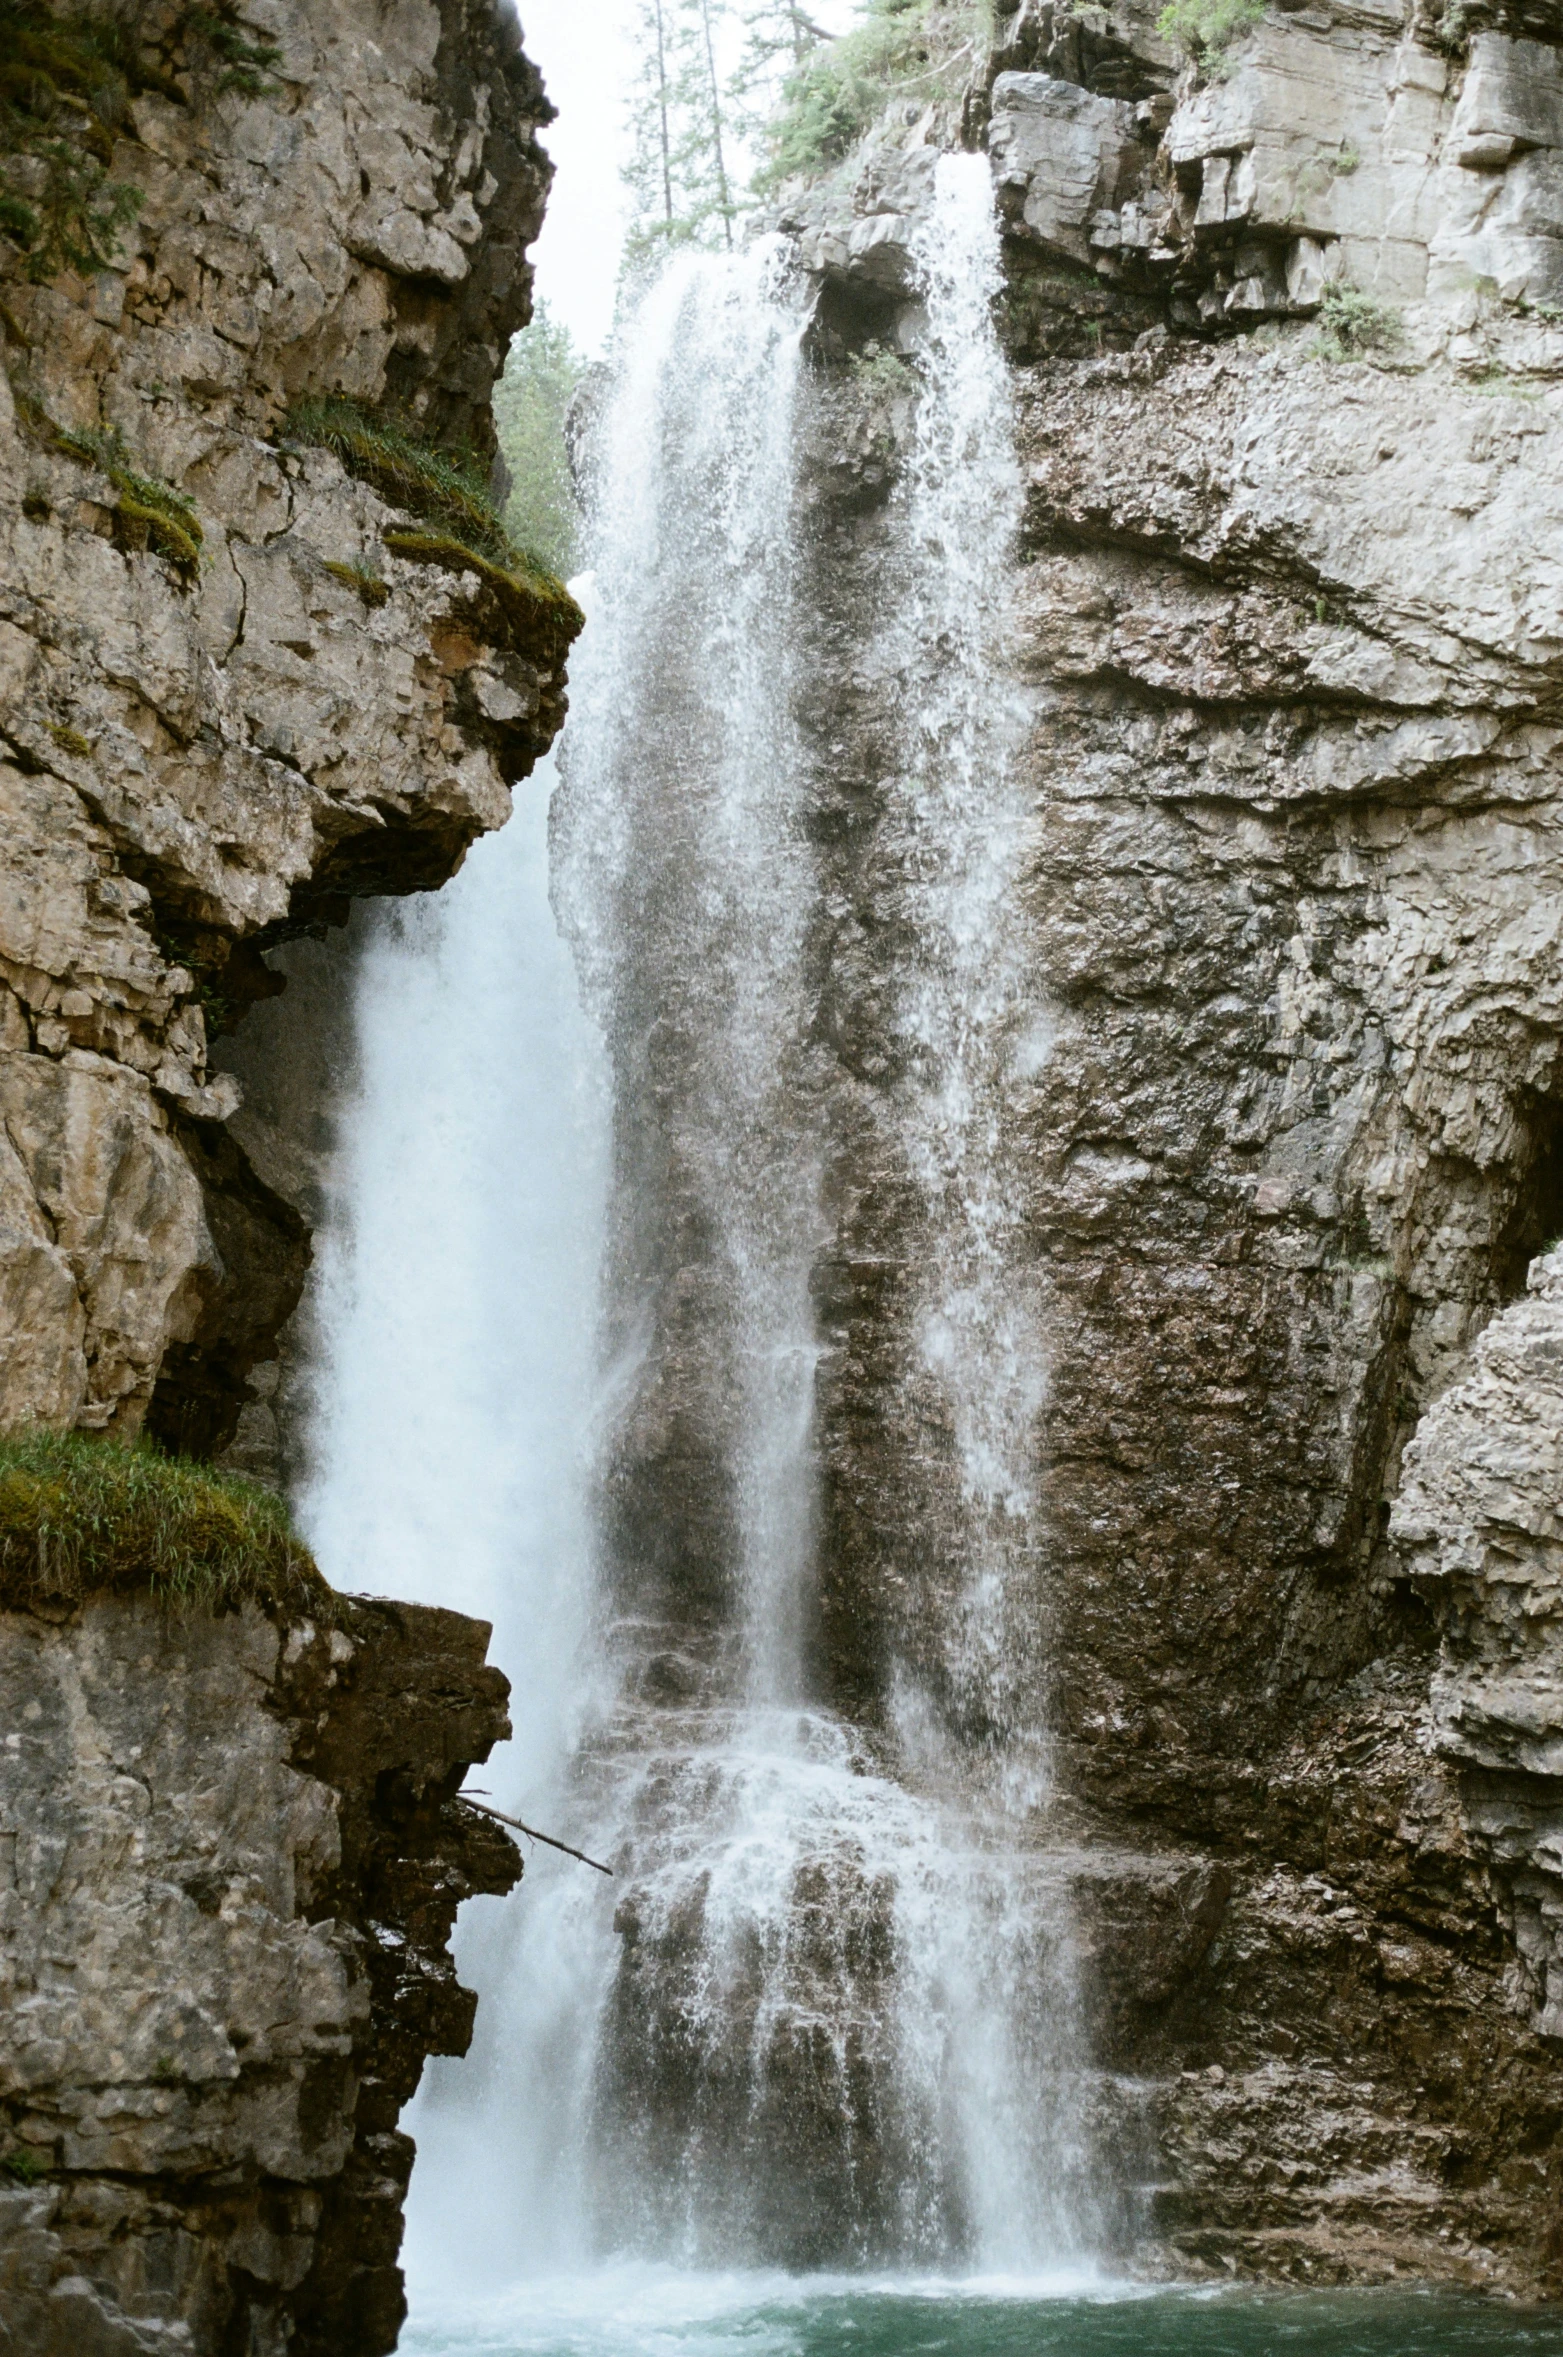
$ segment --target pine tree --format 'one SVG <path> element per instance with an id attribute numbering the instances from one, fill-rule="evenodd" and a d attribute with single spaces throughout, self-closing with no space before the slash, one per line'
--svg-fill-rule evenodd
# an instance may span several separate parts
<path id="1" fill-rule="evenodd" d="M 751 134 L 763 130 L 781 102 L 789 79 L 802 71 L 812 52 L 833 38 L 797 0 L 755 0 L 742 15 L 747 37 L 733 87 L 744 130 Z"/>
<path id="2" fill-rule="evenodd" d="M 673 164 L 676 104 L 671 40 L 673 0 L 644 0 L 632 34 L 640 59 L 632 114 L 633 154 L 624 174 L 636 206 L 628 244 L 632 260 L 660 244 L 672 243 L 681 234 L 680 213 L 676 200 Z"/>
<path id="3" fill-rule="evenodd" d="M 539 302 L 531 325 L 514 338 L 503 375 L 494 389 L 493 407 L 501 454 L 512 482 L 503 520 L 511 536 L 547 569 L 564 578 L 574 569 L 581 519 L 566 444 L 566 418 L 585 368 L 566 326 L 552 317 L 545 302 Z"/>
<path id="4" fill-rule="evenodd" d="M 635 199 L 627 252 L 632 263 L 671 243 L 731 244 L 740 207 L 734 181 L 734 103 L 723 69 L 725 38 L 733 18 L 733 0 L 643 0 L 634 32 L 640 63 L 633 109 L 634 151 L 625 176 Z"/>
<path id="5" fill-rule="evenodd" d="M 683 175 L 690 202 L 691 233 L 707 243 L 714 232 L 731 251 L 736 210 L 727 162 L 731 133 L 728 117 L 728 101 L 717 59 L 717 22 L 728 14 L 730 0 L 679 0 L 678 44 L 681 70 L 676 84 L 685 124 L 681 153 Z"/>

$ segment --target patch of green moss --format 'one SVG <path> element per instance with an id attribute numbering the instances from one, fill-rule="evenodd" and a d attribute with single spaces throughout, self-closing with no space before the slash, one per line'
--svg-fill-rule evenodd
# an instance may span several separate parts
<path id="1" fill-rule="evenodd" d="M 24 2146 L 17 2146 L 0 2161 L 0 2172 L 12 2182 L 24 2186 L 37 2185 L 47 2173 L 45 2165 L 32 2150 Z"/>
<path id="2" fill-rule="evenodd" d="M 375 608 L 381 607 L 389 600 L 390 588 L 383 578 L 363 566 L 342 561 L 324 560 L 324 570 L 345 585 L 355 590 L 366 605 Z"/>
<path id="3" fill-rule="evenodd" d="M 78 758 L 86 759 L 91 757 L 93 750 L 91 742 L 78 731 L 68 725 L 52 723 L 48 725 L 48 735 L 65 751 Z"/>
<path id="4" fill-rule="evenodd" d="M 392 529 L 382 534 L 388 548 L 404 558 L 458 572 L 476 572 L 483 589 L 494 602 L 507 627 L 494 635 L 496 643 L 513 643 L 525 651 L 540 651 L 553 659 L 562 655 L 584 626 L 585 616 L 567 588 L 548 572 L 528 566 L 502 567 L 459 540 L 443 535 Z"/>
<path id="5" fill-rule="evenodd" d="M 115 507 L 117 536 L 126 547 L 148 545 L 170 560 L 189 580 L 199 568 L 203 531 L 191 502 L 167 483 L 144 474 L 132 464 L 118 429 L 65 430 L 44 421 L 55 447 L 104 473 L 120 496 Z"/>
<path id="6" fill-rule="evenodd" d="M 0 1605 L 19 1610 L 43 1602 L 75 1602 L 92 1593 L 146 1591 L 170 1603 L 216 1611 L 232 1608 L 245 1599 L 328 1617 L 335 1597 L 294 1531 L 282 1500 L 258 1485 L 137 1445 L 33 1430 L 0 1441 Z"/>

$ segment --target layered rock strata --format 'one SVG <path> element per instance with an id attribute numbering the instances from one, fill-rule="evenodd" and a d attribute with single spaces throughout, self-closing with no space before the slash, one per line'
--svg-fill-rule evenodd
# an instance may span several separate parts
<path id="1" fill-rule="evenodd" d="M 549 169 L 535 136 L 550 112 L 511 19 L 489 0 L 403 0 L 394 9 L 268 6 L 256 20 L 274 60 L 248 77 L 220 72 L 191 10 L 129 8 L 148 75 L 113 140 L 112 174 L 143 199 L 112 269 L 34 286 L 16 252 L 4 281 L 5 382 L 0 384 L 0 795 L 7 854 L 0 877 L 0 1420 L 159 1436 L 204 1451 L 228 1437 L 308 1265 L 306 1225 L 255 1171 L 226 1128 L 240 1092 L 208 1067 L 209 1036 L 278 985 L 262 953 L 292 932 L 340 919 L 351 894 L 430 889 L 450 874 L 477 833 L 493 827 L 561 721 L 564 631 L 499 613 L 481 570 L 434 566 L 386 546 L 396 513 L 328 451 L 288 443 L 289 409 L 313 395 L 384 406 L 434 440 L 490 452 L 489 388 L 531 299 L 526 247 L 538 228 Z M 148 523 L 147 486 L 183 501 L 200 542 L 197 563 Z"/>
<path id="2" fill-rule="evenodd" d="M 1158 34 L 1152 7 L 1050 8 L 1013 9 L 963 118 L 901 119 L 783 216 L 817 292 L 802 465 L 812 512 L 806 611 L 815 773 L 807 830 L 820 866 L 805 1125 L 828 1138 L 830 1242 L 815 1272 L 823 1497 L 816 1681 L 885 1755 L 898 1667 L 925 1670 L 950 1568 L 952 1437 L 917 1369 L 912 1307 L 921 1240 L 908 1176 L 884 1150 L 905 894 L 884 820 L 898 718 L 860 654 L 897 595 L 890 514 L 918 400 L 915 231 L 941 139 L 987 142 L 1007 231 L 1005 320 L 1027 494 L 1015 589 L 1014 689 L 1026 723 L 1028 1011 L 1047 1055 L 1010 1103 L 1028 1276 L 1046 1299 L 1052 1378 L 1035 1445 L 1043 1525 L 1034 1607 L 1048 1628 L 1058 1796 L 1030 1832 L 1072 1878 L 1105 2134 L 1126 2192 L 1121 2240 L 1140 2266 L 1336 2279 L 1418 2273 L 1529 2291 L 1558 2285 L 1557 1690 L 1552 1601 L 1551 1261 L 1520 1307 L 1528 1264 L 1563 1228 L 1556 512 L 1562 503 L 1559 29 L 1544 9 L 1280 8 L 1198 73 Z M 709 1373 L 720 1294 L 711 1247 L 668 1187 L 655 1287 L 675 1312 L 644 1376 L 661 1421 L 621 1434 L 617 1472 L 658 1549 L 648 1705 L 697 1694 L 723 1650 L 735 1569 L 721 1511 L 731 1451 Z M 273 1084 L 292 1056 L 287 999 L 257 1071 L 272 1192 L 307 1199 L 310 1109 Z M 647 1053 L 668 1122 L 696 1077 L 649 1023 Z"/>
<path id="3" fill-rule="evenodd" d="M 142 1597 L 100 1597 L 61 1617 L 0 1614 L 0 2014 L 6 2026 L 0 2084 L 6 2182 L 0 2193 L 0 2346 L 37 2357 L 89 2347 L 115 2357 L 181 2348 L 373 2357 L 394 2348 L 405 2308 L 397 2254 L 413 2146 L 396 2124 L 428 2055 L 465 2052 L 477 2001 L 456 1983 L 446 1944 L 461 1900 L 511 1888 L 521 1862 L 499 1827 L 452 1799 L 468 1767 L 508 1734 L 505 1679 L 483 1663 L 488 1629 L 444 1611 L 339 1600 L 329 1626 L 270 1616 L 253 1604 L 227 1616 L 169 1611 Z"/>
<path id="4" fill-rule="evenodd" d="M 528 260 L 551 170 L 535 136 L 552 112 L 500 0 L 358 0 L 324 11 L 282 0 L 235 12 L 109 3 L 141 61 L 103 163 L 141 201 L 108 269 L 35 281 L 8 242 L 0 282 L 0 1431 L 34 1423 L 217 1453 L 273 1388 L 272 1352 L 308 1272 L 309 1222 L 211 1045 L 282 984 L 267 955 L 342 923 L 355 896 L 433 889 L 491 827 L 560 726 L 570 615 L 529 605 L 460 551 L 386 541 L 417 521 L 287 429 L 299 403 L 343 398 L 436 445 L 492 456 L 488 391 L 531 304 Z M 0 2345 L 22 2349 L 385 2352 L 403 2314 L 396 2256 L 412 2147 L 395 2125 L 427 2054 L 463 2051 L 475 2001 L 455 1984 L 446 1944 L 459 1900 L 515 1880 L 513 1849 L 450 1796 L 507 1728 L 483 1628 L 440 1612 L 344 1603 L 329 1628 L 277 1624 L 254 1608 L 213 1619 L 103 1597 L 60 1619 L 0 1613 L 0 2047 Z"/>
<path id="5" fill-rule="evenodd" d="M 1563 481 L 1563 271 L 1549 192 L 1560 138 L 1557 27 L 1491 16 L 1463 31 L 1395 7 L 1273 12 L 1202 76 L 1169 51 L 1146 10 L 1027 7 L 1008 17 L 967 131 L 987 138 L 1008 233 L 1006 317 L 1027 501 L 1015 596 L 1015 683 L 1027 708 L 1029 1008 L 1049 1043 L 1040 1081 L 1013 1091 L 1029 1269 L 1048 1299 L 1052 1386 L 1036 1439 L 1046 1530 L 1034 1610 L 1048 1621 L 1060 1798 L 1038 1840 L 1084 1843 L 1076 1898 L 1099 2066 L 1160 2093 L 1118 2157 L 1137 2194 L 1124 2230 L 1141 2263 L 1347 2279 L 1410 2271 L 1531 2289 L 1556 2283 L 1559 2149 L 1553 1999 L 1556 1655 L 1544 1571 L 1551 1521 L 1549 1274 L 1531 1307 L 1495 1318 L 1563 1223 L 1560 1105 L 1559 577 L 1553 553 Z M 898 885 L 881 784 L 895 719 L 852 656 L 858 616 L 894 593 L 885 523 L 916 394 L 915 228 L 941 124 L 883 131 L 867 158 L 788 215 L 818 283 L 821 644 L 837 666 L 817 833 L 828 848 L 822 1016 L 844 1064 L 836 1099 L 838 1243 L 819 1287 L 825 1322 L 824 1676 L 855 1714 L 885 1709 L 898 1662 L 920 1663 L 937 1599 L 947 1443 L 931 1429 L 907 1315 L 918 1246 L 873 1094 L 894 1085 Z"/>

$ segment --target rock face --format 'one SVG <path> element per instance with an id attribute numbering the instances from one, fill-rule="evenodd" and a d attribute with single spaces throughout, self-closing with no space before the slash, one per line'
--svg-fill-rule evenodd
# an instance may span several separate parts
<path id="1" fill-rule="evenodd" d="M 1563 270 L 1548 196 L 1559 142 L 1557 27 L 1489 12 L 1460 40 L 1412 9 L 1275 11 L 1203 75 L 1184 67 L 1139 6 L 1067 11 L 1028 4 L 1008 16 L 966 134 L 987 139 L 1007 233 L 1005 317 L 1027 494 L 1015 596 L 1017 682 L 1026 710 L 1028 956 L 1046 1072 L 1011 1103 L 1029 1267 L 1046 1296 L 1052 1382 L 1036 1437 L 1046 1534 L 1034 1609 L 1047 1622 L 1061 1812 L 1088 1852 L 1076 1895 L 1098 2066 L 1158 2091 L 1124 2234 L 1141 2263 L 1335 2279 L 1412 2272 L 1533 2289 L 1560 2281 L 1556 1983 L 1559 1655 L 1550 1585 L 1555 1481 L 1551 1260 L 1522 1308 L 1527 1265 L 1563 1228 L 1558 509 L 1563 502 Z M 916 387 L 911 267 L 939 118 L 895 128 L 787 217 L 821 290 L 815 324 L 818 643 L 836 667 L 820 737 L 821 1019 L 842 1061 L 833 1101 L 835 1240 L 822 1276 L 823 1677 L 843 1708 L 872 1722 L 926 1625 L 941 1525 L 938 1428 L 907 1408 L 917 1237 L 871 1105 L 892 1084 L 899 880 L 882 786 L 896 719 L 853 652 L 895 588 L 886 526 Z"/>
<path id="2" fill-rule="evenodd" d="M 333 1627 L 276 1624 L 253 1604 L 228 1617 L 167 1612 L 145 1599 L 101 1597 L 60 1621 L 0 1614 L 0 1973 L 8 2185 L 0 2194 L 0 2347 L 28 2352 L 250 2349 L 374 2357 L 394 2347 L 405 2308 L 396 2254 L 413 2145 L 395 2125 L 428 2054 L 466 2051 L 476 2001 L 457 1985 L 445 1946 L 461 1899 L 512 1887 L 520 1860 L 500 1828 L 452 1799 L 468 1767 L 508 1734 L 505 1679 L 484 1665 L 487 1628 L 441 1611 L 345 1602 Z"/>
<path id="3" fill-rule="evenodd" d="M 810 1634 L 819 1693 L 879 1743 L 948 1563 L 951 1434 L 913 1379 L 917 1216 L 885 1141 L 905 896 L 884 790 L 898 718 L 859 654 L 898 594 L 890 516 L 919 398 L 916 233 L 941 139 L 987 143 L 1006 232 L 1004 321 L 1026 493 L 1014 586 L 1015 692 L 1028 797 L 1023 918 L 1037 1069 L 1007 1108 L 1027 1264 L 1049 1332 L 1050 1387 L 1036 1419 L 1036 1589 L 1058 1789 L 1044 1834 L 1071 1875 L 1096 2078 L 1149 2104 L 1116 2129 L 1124 2248 L 1141 2267 L 1334 2279 L 1417 2273 L 1530 2291 L 1560 2287 L 1563 1691 L 1555 1590 L 1563 1189 L 1560 748 L 1563 51 L 1542 7 L 1276 9 L 1196 71 L 1158 34 L 1148 0 L 1086 8 L 1023 0 L 962 116 L 899 121 L 784 217 L 816 289 L 804 434 L 812 736 L 809 1134 L 827 1142 L 817 1266 L 820 1616 Z M 522 283 L 518 249 L 541 187 L 535 86 L 484 10 L 335 11 L 329 36 L 278 0 L 281 97 L 137 101 L 140 260 L 91 284 L 7 290 L 20 423 L 7 443 L 7 864 L 0 909 L 6 1416 L 226 1442 L 301 1284 L 312 1171 L 294 1044 L 329 1027 L 335 964 L 274 1011 L 249 1127 L 207 1062 L 202 999 L 269 989 L 262 955 L 357 891 L 423 887 L 447 872 L 558 719 L 556 671 L 477 637 L 470 591 L 379 554 L 383 506 L 328 459 L 275 439 L 297 394 L 389 391 L 444 433 L 474 418 Z M 447 2026 L 415 2027 L 416 1942 L 380 1938 L 500 1865 L 431 1865 L 462 1738 L 344 1766 L 297 1685 L 402 1657 L 354 1622 L 300 1646 L 260 1622 L 167 1636 L 108 1606 L 7 1639 L 24 1763 L 69 1694 L 91 1736 L 18 1820 L 17 1866 L 52 1945 L 20 1948 L 38 2039 L 16 2045 L 12 2130 L 64 2174 L 10 2195 L 13 2293 L 62 2330 L 117 2304 L 133 2349 L 248 2300 L 255 2346 L 353 2347 L 333 2285 L 389 2330 L 394 2095 Z M 619 1470 L 656 1548 L 659 1695 L 688 1698 L 722 1648 L 731 1439 L 708 1413 L 716 1255 L 667 1184 L 656 1279 L 679 1313 L 645 1370 L 673 1447 L 629 1431 Z M 170 1925 L 207 1968 L 142 2028 L 60 2003 L 61 1957 L 109 1957 L 95 1892 L 148 1890 L 124 1967 L 152 1986 Z M 111 483 L 37 427 L 103 425 L 196 500 L 208 562 L 194 582 L 133 540 Z M 218 1810 L 179 1728 L 240 1725 L 245 1773 Z M 96 1863 L 72 1880 L 20 1842 L 69 1806 Z M 134 1745 L 169 1747 L 166 1820 L 137 1835 Z M 370 617 L 328 564 L 373 558 L 392 594 Z M 168 1723 L 114 1662 L 177 1662 Z M 697 1085 L 648 1014 L 655 1087 Z"/>
<path id="4" fill-rule="evenodd" d="M 295 1307 L 309 1262 L 308 1206 L 265 1156 L 266 1123 L 233 1126 L 242 1089 L 209 1059 L 212 1038 L 282 986 L 265 953 L 343 922 L 353 896 L 433 889 L 493 826 L 561 724 L 568 621 L 499 609 L 491 575 L 386 544 L 411 519 L 286 428 L 295 404 L 322 396 L 390 410 L 424 439 L 490 457 L 489 389 L 531 304 L 528 260 L 551 169 L 535 137 L 552 112 L 501 0 L 257 0 L 244 16 L 111 0 L 143 65 L 105 166 L 142 198 L 113 268 L 34 283 L 8 240 L 0 281 L 0 1432 L 34 1422 L 215 1452 L 266 1409 L 274 1338 Z M 332 1628 L 276 1626 L 255 1608 L 216 1619 L 103 1598 L 58 1621 L 0 1613 L 0 2122 L 0 2345 L 19 2350 L 382 2353 L 404 2312 L 396 2257 L 412 2148 L 395 2123 L 428 2054 L 465 2051 L 475 2000 L 456 1985 L 446 1947 L 459 1900 L 515 1881 L 512 1845 L 450 1796 L 507 1729 L 504 1679 L 482 1665 L 488 1631 L 446 1613 L 346 1603 Z"/>
<path id="5" fill-rule="evenodd" d="M 551 110 L 498 0 L 412 0 L 318 12 L 283 0 L 255 17 L 277 60 L 237 89 L 174 4 L 126 9 L 156 83 L 131 99 L 111 168 L 144 198 L 114 270 L 32 286 L 15 254 L 3 291 L 7 373 L 0 385 L 0 799 L 6 850 L 0 884 L 0 1427 L 32 1420 L 218 1447 L 247 1401 L 245 1378 L 296 1301 L 309 1251 L 303 1221 L 256 1173 L 225 1127 L 240 1092 L 208 1068 L 208 1036 L 277 985 L 260 953 L 292 932 L 341 918 L 348 895 L 430 889 L 448 876 L 552 739 L 563 715 L 561 634 L 498 628 L 478 577 L 394 554 L 381 537 L 393 511 L 330 454 L 282 438 L 290 405 L 314 395 L 387 403 L 433 438 L 491 451 L 488 390 L 531 299 L 525 248 L 537 231 L 550 168 L 534 137 Z M 198 564 L 148 545 L 147 482 L 189 502 L 200 539 Z"/>

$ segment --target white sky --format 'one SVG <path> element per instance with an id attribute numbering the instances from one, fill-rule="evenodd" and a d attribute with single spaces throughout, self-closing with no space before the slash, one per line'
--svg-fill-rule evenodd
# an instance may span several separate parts
<path id="1" fill-rule="evenodd" d="M 535 251 L 538 291 L 590 358 L 599 355 L 610 327 L 623 233 L 624 192 L 620 176 L 628 145 L 625 112 L 632 58 L 628 34 L 637 0 L 518 0 L 526 51 L 539 67 L 559 117 L 541 136 L 557 168 L 544 229 Z M 851 0 L 818 0 L 809 13 L 833 31 L 842 28 L 853 16 Z"/>

